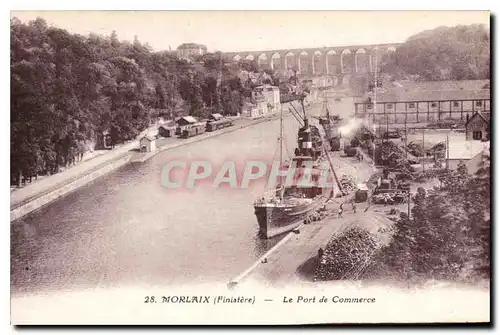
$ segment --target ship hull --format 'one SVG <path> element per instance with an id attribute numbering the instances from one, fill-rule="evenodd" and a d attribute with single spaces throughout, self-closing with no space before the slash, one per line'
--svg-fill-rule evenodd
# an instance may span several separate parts
<path id="1" fill-rule="evenodd" d="M 314 198 L 311 203 L 300 204 L 293 206 L 285 204 L 269 204 L 254 206 L 255 212 L 259 226 L 259 236 L 266 239 L 291 231 L 303 223 L 303 220 L 310 214 L 325 204 L 328 199 L 326 196 L 321 195 Z"/>

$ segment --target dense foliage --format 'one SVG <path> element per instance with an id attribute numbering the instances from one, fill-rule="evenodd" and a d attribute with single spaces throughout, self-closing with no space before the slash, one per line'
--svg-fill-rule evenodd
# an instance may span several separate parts
<path id="1" fill-rule="evenodd" d="M 439 175 L 441 185 L 433 190 L 424 191 L 421 187 L 416 194 L 410 218 L 404 213 L 396 224 L 395 231 L 391 244 L 382 250 L 376 258 L 370 275 L 388 276 L 405 280 L 416 281 L 431 279 L 444 280 L 471 281 L 480 278 L 490 278 L 490 234 L 491 228 L 490 205 L 491 194 L 490 183 L 490 155 L 484 155 L 482 166 L 474 176 L 468 175 L 465 165 L 461 164 L 456 171 L 448 171 Z"/>
<path id="2" fill-rule="evenodd" d="M 14 18 L 11 22 L 11 180 L 19 184 L 23 176 L 29 178 L 42 174 L 57 172 L 60 167 L 73 163 L 96 141 L 97 134 L 108 130 L 114 145 L 134 138 L 159 116 L 171 117 L 179 113 L 184 113 L 199 116 L 208 108 L 223 114 L 235 114 L 241 111 L 245 96 L 249 96 L 251 88 L 239 78 L 241 67 L 229 68 L 220 62 L 220 54 L 207 54 L 199 62 L 189 63 L 168 52 L 153 52 L 149 46 L 135 39 L 133 43 L 118 40 L 116 32 L 107 37 L 93 34 L 86 36 L 71 34 L 65 30 L 48 26 L 42 18 L 25 24 Z"/>
<path id="3" fill-rule="evenodd" d="M 382 63 L 381 71 L 390 74 L 396 79 L 446 80 L 486 79 L 490 79 L 490 35 L 485 25 L 462 25 L 454 27 L 441 27 L 431 30 L 424 31 L 408 38 L 406 42 L 397 48 L 395 55 L 395 60 L 391 59 L 392 55 L 386 55 Z"/>

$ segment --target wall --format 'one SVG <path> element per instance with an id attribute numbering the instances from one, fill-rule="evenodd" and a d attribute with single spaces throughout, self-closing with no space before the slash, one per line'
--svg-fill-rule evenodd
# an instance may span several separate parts
<path id="1" fill-rule="evenodd" d="M 468 161 L 466 164 L 467 170 L 470 175 L 474 175 L 482 166 L 483 168 L 483 159 L 484 153 L 482 152 L 480 153 L 479 153 Z"/>
<path id="2" fill-rule="evenodd" d="M 448 162 L 448 168 L 451 170 L 455 170 L 457 169 L 460 162 L 462 162 L 466 163 L 467 161 L 468 160 L 460 159 L 449 159 Z"/>
<path id="3" fill-rule="evenodd" d="M 467 168 L 468 174 L 472 175 L 475 174 L 482 165 L 483 161 L 483 152 L 480 152 L 469 160 L 465 159 L 449 159 L 448 162 L 449 166 L 448 164 L 450 170 L 456 170 L 461 162 L 463 162 Z"/>

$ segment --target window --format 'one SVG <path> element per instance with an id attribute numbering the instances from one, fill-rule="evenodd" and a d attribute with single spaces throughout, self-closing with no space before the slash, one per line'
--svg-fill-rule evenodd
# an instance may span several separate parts
<path id="1" fill-rule="evenodd" d="M 409 103 L 408 107 L 411 108 L 415 108 L 415 103 Z"/>
<path id="2" fill-rule="evenodd" d="M 482 105 L 482 101 L 476 101 L 475 105 L 478 107 L 481 107 Z"/>
<path id="3" fill-rule="evenodd" d="M 386 105 L 387 110 L 388 109 L 392 109 L 393 105 L 394 104 L 388 103 Z"/>
<path id="4" fill-rule="evenodd" d="M 458 108 L 459 106 L 459 102 L 453 102 L 453 106 L 454 108 Z"/>
<path id="5" fill-rule="evenodd" d="M 482 132 L 480 131 L 473 131 L 473 139 L 476 140 L 481 140 L 482 138 Z"/>
<path id="6" fill-rule="evenodd" d="M 372 109 L 373 108 L 373 104 L 367 104 L 366 107 L 368 109 Z"/>
<path id="7" fill-rule="evenodd" d="M 431 106 L 433 108 L 437 107 L 437 105 L 435 102 L 431 103 L 430 107 Z"/>

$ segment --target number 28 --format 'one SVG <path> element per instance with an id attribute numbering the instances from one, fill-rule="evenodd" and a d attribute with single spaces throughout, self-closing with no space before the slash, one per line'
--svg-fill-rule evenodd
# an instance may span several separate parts
<path id="1" fill-rule="evenodd" d="M 156 301 L 155 302 L 155 297 L 153 296 L 146 296 L 145 299 L 144 303 L 155 303 Z"/>

